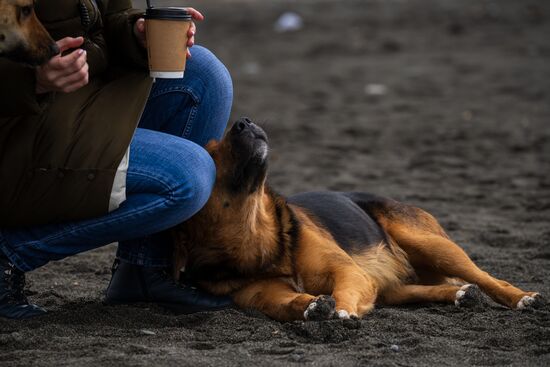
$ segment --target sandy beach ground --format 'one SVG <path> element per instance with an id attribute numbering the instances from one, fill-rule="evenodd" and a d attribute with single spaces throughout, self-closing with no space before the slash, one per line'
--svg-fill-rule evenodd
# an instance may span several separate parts
<path id="1" fill-rule="evenodd" d="M 232 120 L 244 114 L 261 123 L 269 133 L 271 148 L 270 184 L 284 195 L 316 189 L 371 191 L 413 204 L 433 212 L 448 232 L 482 268 L 525 289 L 550 294 L 550 1 L 483 0 L 241 1 L 186 1 L 204 12 L 208 19 L 200 27 L 196 41 L 214 51 L 227 66 L 234 78 L 235 98 Z M 115 245 L 50 264 L 29 275 L 31 298 L 51 311 L 47 316 L 29 321 L 0 321 L 0 366 L 147 366 L 261 366 L 265 365 L 376 366 L 431 365 L 550 366 L 550 306 L 521 312 L 511 311 L 493 303 L 473 310 L 435 304 L 377 308 L 360 322 L 305 322 L 278 323 L 253 312 L 229 311 L 176 316 L 155 307 L 102 306 L 102 292 L 108 283 Z M 273 26 L 279 16 L 289 10 L 301 16 L 304 27 L 294 32 L 278 33 Z"/>

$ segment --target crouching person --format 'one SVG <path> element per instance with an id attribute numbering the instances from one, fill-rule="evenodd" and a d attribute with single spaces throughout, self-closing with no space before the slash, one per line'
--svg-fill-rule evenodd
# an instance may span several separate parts
<path id="1" fill-rule="evenodd" d="M 0 216 L 0 316 L 19 319 L 41 315 L 47 311 L 29 302 L 24 294 L 25 274 L 54 260 L 58 260 L 118 241 L 119 246 L 106 296 L 108 303 L 152 302 L 167 306 L 181 313 L 225 308 L 231 305 L 230 299 L 217 297 L 191 287 L 174 283 L 170 275 L 171 240 L 163 231 L 188 219 L 206 203 L 215 180 L 215 165 L 203 147 L 210 139 L 220 139 L 228 121 L 232 100 L 232 83 L 226 67 L 209 51 L 199 46 L 192 47 L 184 78 L 152 81 L 148 76 L 144 26 L 141 11 L 131 8 L 131 0 L 67 0 L 60 2 L 38 0 L 13 10 L 22 18 L 12 26 L 45 27 L 56 43 L 47 47 L 54 56 L 33 67 L 40 59 L 31 48 L 18 48 L 19 52 L 3 52 L 0 61 Z M 188 8 L 195 21 L 204 19 L 198 11 Z M 189 46 L 193 46 L 195 25 L 189 29 Z"/>

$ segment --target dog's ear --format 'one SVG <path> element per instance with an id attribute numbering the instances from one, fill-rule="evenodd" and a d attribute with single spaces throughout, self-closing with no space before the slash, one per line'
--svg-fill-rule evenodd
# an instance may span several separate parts
<path id="1" fill-rule="evenodd" d="M 176 282 L 179 280 L 182 269 L 184 270 L 187 263 L 188 257 L 188 246 L 187 248 L 188 241 L 184 231 L 180 228 L 177 227 L 173 229 L 172 228 L 171 233 L 173 241 L 173 277 Z"/>

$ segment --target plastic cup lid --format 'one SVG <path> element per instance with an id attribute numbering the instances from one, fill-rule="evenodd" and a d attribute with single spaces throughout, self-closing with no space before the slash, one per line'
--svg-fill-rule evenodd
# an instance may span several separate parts
<path id="1" fill-rule="evenodd" d="M 145 19 L 155 19 L 178 20 L 191 20 L 192 18 L 191 14 L 188 13 L 185 8 L 177 7 L 166 7 L 158 8 L 155 7 L 146 9 Z"/>

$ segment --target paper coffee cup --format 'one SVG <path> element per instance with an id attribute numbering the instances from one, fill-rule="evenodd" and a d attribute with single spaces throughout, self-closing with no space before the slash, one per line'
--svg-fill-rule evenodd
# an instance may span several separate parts
<path id="1" fill-rule="evenodd" d="M 148 8 L 146 12 L 145 18 L 148 58 L 149 64 L 150 76 L 154 78 L 182 78 L 185 70 L 188 37 L 187 33 L 191 25 L 191 16 L 184 8 L 170 7 L 162 8 Z"/>

